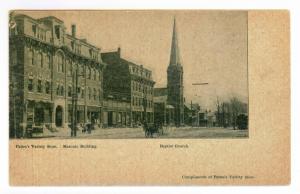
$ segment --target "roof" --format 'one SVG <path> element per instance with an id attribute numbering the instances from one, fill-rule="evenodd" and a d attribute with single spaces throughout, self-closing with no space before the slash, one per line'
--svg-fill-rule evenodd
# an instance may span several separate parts
<path id="1" fill-rule="evenodd" d="M 168 89 L 166 88 L 154 88 L 154 93 L 153 93 L 155 98 L 155 96 L 167 96 L 168 94 Z"/>
<path id="2" fill-rule="evenodd" d="M 177 34 L 176 23 L 175 17 L 174 19 L 173 29 L 172 42 L 171 48 L 170 61 L 170 65 L 182 66 L 181 65 L 180 54 L 179 50 Z"/>

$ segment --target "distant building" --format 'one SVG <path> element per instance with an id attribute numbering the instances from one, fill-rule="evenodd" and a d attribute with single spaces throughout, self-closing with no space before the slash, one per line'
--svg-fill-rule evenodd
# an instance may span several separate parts
<path id="1" fill-rule="evenodd" d="M 108 125 L 110 125 L 110 120 L 114 121 L 114 114 L 118 114 L 121 115 L 121 121 L 126 116 L 126 124 L 134 126 L 141 124 L 144 120 L 144 114 L 147 122 L 153 122 L 153 88 L 155 83 L 152 78 L 152 72 L 141 65 L 138 65 L 125 59 L 121 57 L 121 52 L 120 47 L 117 52 L 112 52 L 102 53 L 102 59 L 107 65 L 104 71 L 104 98 L 107 99 L 116 100 L 120 102 L 127 103 L 127 107 L 129 104 L 130 109 L 125 109 L 127 110 L 126 114 L 123 110 L 118 112 L 118 110 L 114 111 L 110 111 L 103 113 L 108 115 L 103 118 L 107 118 Z M 106 122 L 106 119 L 103 121 Z"/>
<path id="2" fill-rule="evenodd" d="M 184 115 L 185 113 L 184 119 L 185 117 L 185 123 L 186 125 L 195 126 L 199 126 L 200 124 L 200 113 L 201 109 L 199 104 L 197 103 L 191 103 L 193 102 L 189 103 L 191 104 L 185 103 L 185 108 Z"/>
<path id="3" fill-rule="evenodd" d="M 76 36 L 76 26 L 72 24 L 72 34 L 67 34 L 64 22 L 57 18 L 52 16 L 36 19 L 30 17 L 26 15 L 14 15 L 11 19 L 14 24 L 10 26 L 9 43 L 9 47 L 10 99 L 10 136 L 15 136 L 20 137 L 24 136 L 25 130 L 28 126 L 43 126 L 51 130 L 61 130 L 69 125 L 71 120 L 72 112 L 72 94 L 75 90 L 78 98 L 77 121 L 82 123 L 89 122 L 100 124 L 101 120 L 102 102 L 103 93 L 102 86 L 103 79 L 102 74 L 102 70 L 104 65 L 102 61 L 99 48 Z M 78 80 L 78 84 L 76 89 L 71 76 L 77 71 L 80 76 Z"/>
<path id="4" fill-rule="evenodd" d="M 168 104 L 168 92 L 167 88 L 154 88 L 154 95 L 153 99 L 154 103 L 154 119 L 155 123 L 159 123 L 165 125 L 174 125 L 174 108 L 173 106 Z"/>
<path id="5" fill-rule="evenodd" d="M 174 109 L 174 122 L 176 126 L 179 126 L 184 125 L 184 105 L 183 84 L 183 69 L 180 58 L 179 47 L 177 37 L 177 36 L 176 22 L 174 18 L 173 30 L 172 39 L 170 59 L 169 65 L 167 71 L 167 96 L 166 94 L 167 100 L 167 106 L 171 108 L 172 106 Z M 158 100 L 159 96 L 159 95 L 155 96 Z"/>

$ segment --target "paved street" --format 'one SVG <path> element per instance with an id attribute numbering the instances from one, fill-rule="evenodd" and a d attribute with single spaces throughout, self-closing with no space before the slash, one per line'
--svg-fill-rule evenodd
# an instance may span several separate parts
<path id="1" fill-rule="evenodd" d="M 179 128 L 173 127 L 164 128 L 164 134 L 154 134 L 154 138 L 248 138 L 248 130 L 234 130 L 231 128 L 218 128 L 216 127 L 212 128 L 190 127 L 183 127 Z M 77 134 L 77 138 L 105 139 L 120 139 L 141 138 L 145 138 L 144 132 L 142 128 L 108 128 L 104 129 L 99 129 L 93 130 L 90 134 L 86 133 L 78 132 Z M 48 136 L 48 137 L 61 139 L 64 138 L 71 138 L 69 131 L 65 130 L 65 131 Z"/>

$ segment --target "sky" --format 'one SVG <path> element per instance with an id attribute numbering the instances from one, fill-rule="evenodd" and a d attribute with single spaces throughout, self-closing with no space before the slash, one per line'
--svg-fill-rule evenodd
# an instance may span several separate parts
<path id="1" fill-rule="evenodd" d="M 117 50 L 119 46 L 121 49 L 121 56 L 145 67 L 152 70 L 155 87 L 166 87 L 167 77 L 167 68 L 169 64 L 171 46 L 173 18 L 176 17 L 177 33 L 181 60 L 184 72 L 184 95 L 187 103 L 199 103 L 202 108 L 215 109 L 215 105 L 217 98 L 221 101 L 225 101 L 234 96 L 237 97 L 244 102 L 248 102 L 247 55 L 247 11 L 202 11 L 198 10 L 180 11 L 161 10 L 151 11 L 138 11 L 19 11 L 16 13 L 24 13 L 34 18 L 44 17 L 51 15 L 63 20 L 66 28 L 67 33 L 71 34 L 71 25 L 76 23 L 77 29 L 77 36 L 80 38 L 86 38 L 89 43 L 101 48 L 102 52 Z M 193 85 L 193 83 L 204 83 L 209 83 L 206 85 Z"/>

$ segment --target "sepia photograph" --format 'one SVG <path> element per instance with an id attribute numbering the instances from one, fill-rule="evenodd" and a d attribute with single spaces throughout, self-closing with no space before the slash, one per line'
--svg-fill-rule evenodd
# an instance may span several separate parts
<path id="1" fill-rule="evenodd" d="M 37 11 L 13 10 L 9 15 L 9 139 L 38 139 L 42 138 L 57 139 L 77 138 L 106 139 L 157 138 L 248 138 L 248 64 L 248 11 L 173 11 L 169 10 L 161 11 L 53 11 L 41 10 Z"/>
<path id="2" fill-rule="evenodd" d="M 14 186 L 138 186 L 211 185 L 286 185 L 290 184 L 290 27 L 289 11 L 283 10 L 258 11 L 236 10 L 11 10 L 7 13 L 8 79 L 7 113 L 9 125 L 6 132 L 9 145 L 9 185 Z"/>

